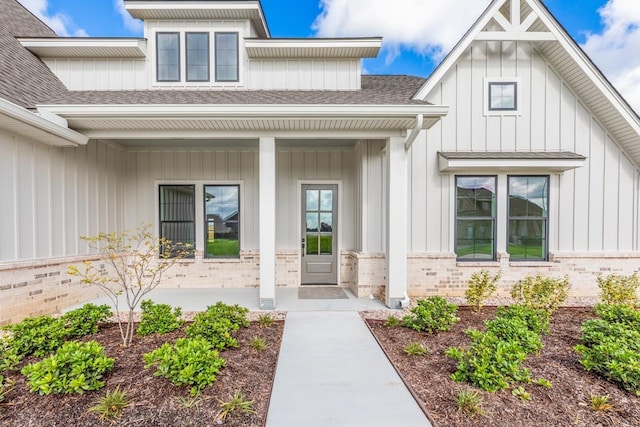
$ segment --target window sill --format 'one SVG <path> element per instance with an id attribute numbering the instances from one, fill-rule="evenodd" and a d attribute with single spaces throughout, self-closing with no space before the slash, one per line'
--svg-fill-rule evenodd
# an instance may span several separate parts
<path id="1" fill-rule="evenodd" d="M 492 260 L 487 261 L 457 261 L 456 263 L 456 267 L 499 267 L 501 266 L 500 262 Z"/>
<path id="2" fill-rule="evenodd" d="M 214 257 L 210 258 L 203 258 L 202 261 L 204 263 L 238 263 L 242 262 L 240 257 L 227 258 L 223 257 L 215 258 L 217 257 Z"/>
<path id="3" fill-rule="evenodd" d="M 551 267 L 555 264 L 549 261 L 510 261 L 509 264 L 510 267 Z"/>

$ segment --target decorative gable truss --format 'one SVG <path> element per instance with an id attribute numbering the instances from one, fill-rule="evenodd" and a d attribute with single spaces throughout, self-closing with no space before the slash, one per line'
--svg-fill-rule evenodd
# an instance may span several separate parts
<path id="1" fill-rule="evenodd" d="M 424 85 L 415 95 L 415 99 L 430 101 L 429 96 L 475 41 L 505 41 L 530 42 L 533 48 L 543 56 L 562 77 L 588 109 L 601 123 L 619 144 L 625 153 L 636 165 L 640 165 L 640 118 L 543 4 L 540 0 L 494 0 L 472 27 L 434 72 Z"/>

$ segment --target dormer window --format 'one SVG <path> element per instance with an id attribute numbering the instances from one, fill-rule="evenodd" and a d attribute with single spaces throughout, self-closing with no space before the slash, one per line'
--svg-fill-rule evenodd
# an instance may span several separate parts
<path id="1" fill-rule="evenodd" d="M 238 63 L 239 63 L 238 52 L 238 33 L 222 32 L 215 33 L 215 51 L 216 73 L 216 81 L 221 82 L 235 82 L 239 80 Z"/>
<path id="2" fill-rule="evenodd" d="M 173 82 L 180 81 L 180 35 L 176 32 L 169 33 L 156 33 L 157 59 L 157 80 L 163 82 Z"/>
<path id="3" fill-rule="evenodd" d="M 209 75 L 209 56 L 209 33 L 197 32 L 186 32 L 186 79 L 190 82 L 208 82 L 210 78 Z"/>

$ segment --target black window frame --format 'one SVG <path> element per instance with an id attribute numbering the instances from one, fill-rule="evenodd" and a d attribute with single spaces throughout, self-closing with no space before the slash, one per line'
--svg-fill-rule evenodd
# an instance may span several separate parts
<path id="1" fill-rule="evenodd" d="M 226 183 L 220 184 L 214 183 L 212 184 L 204 184 L 203 187 L 203 200 L 202 200 L 204 224 L 203 229 L 204 238 L 203 259 L 236 259 L 240 258 L 241 248 L 241 186 L 240 184 Z M 238 219 L 234 221 L 237 225 L 238 255 L 217 255 L 208 253 L 208 221 L 206 207 L 207 209 L 207 187 L 233 187 L 237 188 L 238 196 Z"/>
<path id="2" fill-rule="evenodd" d="M 160 238 L 167 238 L 163 234 L 163 225 L 167 223 L 178 224 L 186 224 L 191 223 L 193 228 L 193 242 L 178 242 L 172 241 L 173 244 L 180 243 L 184 245 L 190 244 L 188 255 L 184 256 L 184 258 L 195 258 L 197 235 L 195 211 L 196 195 L 196 189 L 194 184 L 162 184 L 158 186 L 158 215 L 159 227 L 158 234 Z M 191 203 L 191 216 L 192 220 L 163 220 L 163 187 L 179 187 L 190 188 L 193 193 L 193 203 Z M 161 252 L 165 249 L 161 248 Z"/>
<path id="3" fill-rule="evenodd" d="M 239 82 L 240 78 L 240 70 L 239 47 L 239 33 L 231 31 L 232 32 L 214 32 L 214 49 L 215 65 L 214 63 L 215 71 L 215 81 L 223 83 L 228 82 Z M 218 73 L 218 66 L 219 62 L 218 53 L 218 36 L 222 35 L 235 35 L 236 41 L 236 60 L 235 79 L 223 79 L 219 78 Z"/>
<path id="4" fill-rule="evenodd" d="M 498 201 L 498 175 L 456 175 L 454 184 L 455 188 L 454 237 L 454 251 L 456 255 L 456 262 L 495 262 L 497 259 L 497 223 Z M 459 211 L 458 182 L 460 178 L 492 178 L 494 182 L 494 190 L 492 212 L 492 217 L 459 217 L 458 212 Z M 461 219 L 471 221 L 485 221 L 489 220 L 493 223 L 492 250 L 491 258 L 461 258 L 458 252 L 458 221 Z"/>
<path id="5" fill-rule="evenodd" d="M 185 66 L 186 82 L 210 82 L 211 70 L 210 39 L 210 32 L 200 31 L 202 32 L 185 32 Z M 189 35 L 206 35 L 207 41 L 207 47 L 206 51 L 207 57 L 206 64 L 207 62 L 207 75 L 206 79 L 191 79 L 189 76 Z"/>
<path id="6" fill-rule="evenodd" d="M 156 82 L 181 82 L 181 41 L 180 32 L 156 32 L 155 38 L 156 46 L 155 45 L 156 55 Z M 178 68 L 177 79 L 161 79 L 160 76 L 159 69 L 160 65 L 159 60 L 159 44 L 158 40 L 161 35 L 176 35 L 178 40 L 178 52 L 177 50 Z"/>
<path id="7" fill-rule="evenodd" d="M 525 262 L 548 261 L 549 257 L 549 235 L 550 231 L 549 222 L 550 184 L 550 175 L 507 175 L 507 203 L 506 246 L 506 250 L 510 257 L 510 261 L 519 262 Z M 546 178 L 546 200 L 547 204 L 545 217 L 537 216 L 528 216 L 524 217 L 520 216 L 511 216 L 511 190 L 510 180 L 513 178 Z M 540 258 L 514 258 L 509 251 L 511 236 L 511 225 L 512 217 L 514 220 L 525 221 L 529 221 L 544 220 L 545 226 L 545 230 L 544 235 L 545 243 L 543 247 L 543 256 Z"/>
<path id="8" fill-rule="evenodd" d="M 518 111 L 518 81 L 489 81 L 488 86 L 488 111 L 493 112 L 514 112 Z M 492 106 L 492 91 L 494 86 L 505 86 L 510 84 L 514 89 L 514 108 L 497 108 Z"/>

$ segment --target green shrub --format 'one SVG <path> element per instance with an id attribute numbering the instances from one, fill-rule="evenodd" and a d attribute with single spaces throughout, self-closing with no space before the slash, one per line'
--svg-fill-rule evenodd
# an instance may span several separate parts
<path id="1" fill-rule="evenodd" d="M 13 344 L 13 340 L 9 337 L 5 336 L 0 338 L 0 375 L 8 371 L 14 370 L 17 366 L 22 358 L 18 353 L 15 346 Z"/>
<path id="2" fill-rule="evenodd" d="M 171 332 L 178 329 L 184 324 L 184 320 L 180 318 L 182 314 L 181 308 L 177 307 L 172 310 L 172 306 L 165 304 L 156 304 L 151 300 L 145 300 L 141 302 L 142 314 L 140 323 L 137 329 L 137 333 L 142 336 L 153 334 L 163 334 Z"/>
<path id="3" fill-rule="evenodd" d="M 223 350 L 229 347 L 237 347 L 237 340 L 230 334 L 242 327 L 248 327 L 249 323 L 246 317 L 248 309 L 241 307 L 237 305 L 233 306 L 226 305 L 219 302 L 216 305 L 207 307 L 206 311 L 197 314 L 194 319 L 194 322 L 185 329 L 187 336 L 191 338 L 203 338 L 210 342 L 215 349 L 219 350 Z"/>
<path id="4" fill-rule="evenodd" d="M 260 352 L 266 350 L 269 346 L 264 338 L 260 337 L 256 337 L 251 340 L 249 344 L 252 349 L 257 352 Z"/>
<path id="5" fill-rule="evenodd" d="M 468 287 L 465 293 L 467 303 L 477 311 L 481 309 L 485 301 L 493 295 L 497 290 L 497 283 L 501 276 L 501 271 L 492 276 L 490 275 L 489 271 L 483 269 L 473 274 L 468 282 Z"/>
<path id="6" fill-rule="evenodd" d="M 582 324 L 581 344 L 573 348 L 582 356 L 580 362 L 586 370 L 595 372 L 611 381 L 619 383 L 626 389 L 640 396 L 640 313 L 624 305 L 609 305 L 601 304 L 596 307 L 596 311 L 600 318 L 586 321 Z"/>
<path id="7" fill-rule="evenodd" d="M 483 390 L 492 392 L 508 388 L 512 382 L 529 382 L 531 378 L 529 371 L 521 366 L 527 355 L 518 342 L 502 340 L 494 334 L 468 329 L 467 334 L 472 342 L 468 350 L 454 347 L 447 349 L 446 356 L 458 361 L 457 370 L 450 376 L 454 380 L 460 382 L 467 381 Z"/>
<path id="8" fill-rule="evenodd" d="M 461 390 L 456 397 L 456 403 L 458 407 L 458 410 L 463 412 L 471 416 L 479 415 L 483 415 L 486 413 L 482 408 L 482 398 L 477 391 L 473 390 Z"/>
<path id="9" fill-rule="evenodd" d="M 523 401 L 527 401 L 531 400 L 531 396 L 529 392 L 522 386 L 518 386 L 512 390 L 512 395 L 518 397 Z"/>
<path id="10" fill-rule="evenodd" d="M 506 341 L 517 343 L 526 354 L 531 354 L 539 352 L 542 347 L 541 335 L 529 329 L 526 322 L 519 318 L 511 318 L 499 317 L 495 319 L 485 321 L 486 332 L 493 334 L 499 339 Z"/>
<path id="11" fill-rule="evenodd" d="M 398 327 L 401 325 L 401 320 L 397 317 L 396 317 L 392 315 L 388 316 L 384 323 L 385 327 L 389 328 L 393 328 Z"/>
<path id="12" fill-rule="evenodd" d="M 31 392 L 37 392 L 42 395 L 66 393 L 64 394 L 77 393 L 81 394 L 85 391 L 97 390 L 103 387 L 104 383 L 101 379 L 105 373 L 113 368 L 115 362 L 113 358 L 106 357 L 102 346 L 94 341 L 82 343 L 71 341 L 61 346 L 57 352 L 39 362 L 26 365 L 21 372 L 27 377 Z"/>
<path id="13" fill-rule="evenodd" d="M 514 319 L 514 318 L 522 320 L 526 323 L 528 329 L 539 334 L 545 334 L 549 333 L 550 316 L 547 312 L 541 309 L 535 309 L 518 305 L 514 305 L 507 307 L 499 307 L 496 316 L 498 318 Z"/>
<path id="14" fill-rule="evenodd" d="M 142 355 L 146 368 L 157 366 L 154 375 L 166 378 L 176 386 L 191 386 L 190 395 L 197 396 L 206 386 L 211 384 L 217 379 L 216 375 L 225 364 L 225 360 L 219 357 L 218 353 L 207 340 L 200 338 L 180 338 L 173 345 L 166 343 L 161 347 L 149 353 Z"/>
<path id="15" fill-rule="evenodd" d="M 570 286 L 568 277 L 560 278 L 548 277 L 540 275 L 529 276 L 515 284 L 511 291 L 511 295 L 517 304 L 534 309 L 542 309 L 551 314 L 566 301 Z"/>
<path id="16" fill-rule="evenodd" d="M 269 328 L 273 326 L 275 322 L 273 318 L 270 315 L 266 314 L 261 314 L 258 318 L 257 322 L 260 327 L 265 328 Z"/>
<path id="17" fill-rule="evenodd" d="M 226 418 L 232 418 L 237 415 L 248 414 L 255 414 L 255 410 L 253 408 L 254 400 L 247 400 L 242 392 L 239 390 L 234 393 L 234 394 L 229 401 L 219 401 L 221 408 L 219 419 L 223 420 Z"/>
<path id="18" fill-rule="evenodd" d="M 67 332 L 61 319 L 55 319 L 50 316 L 39 316 L 25 319 L 18 323 L 9 325 L 3 328 L 12 332 L 12 345 L 19 356 L 35 355 L 37 357 L 42 357 L 58 349 L 63 343 L 66 337 Z"/>
<path id="19" fill-rule="evenodd" d="M 456 316 L 457 310 L 457 306 L 453 304 L 449 304 L 444 298 L 437 296 L 433 296 L 426 299 L 419 299 L 416 306 L 411 311 L 412 314 L 405 316 L 402 320 L 402 325 L 415 330 L 431 333 L 437 331 L 447 331 L 460 319 Z"/>
<path id="20" fill-rule="evenodd" d="M 65 327 L 67 337 L 81 337 L 98 332 L 98 323 L 104 321 L 113 315 L 111 310 L 108 305 L 101 305 L 99 306 L 89 303 L 78 309 L 68 312 L 61 317 Z"/>
<path id="21" fill-rule="evenodd" d="M 605 277 L 597 276 L 598 286 L 601 290 L 600 297 L 602 303 L 606 304 L 621 305 L 625 305 L 630 307 L 634 307 L 638 305 L 638 297 L 637 292 L 640 285 L 637 274 L 635 273 L 628 276 L 613 274 Z"/>
<path id="22" fill-rule="evenodd" d="M 0 373 L 0 403 L 1 405 L 4 401 L 7 395 L 14 389 L 15 383 L 14 381 L 8 378 L 6 378 L 2 375 Z M 1 408 L 0 406 L 0 410 L 1 412 Z"/>

